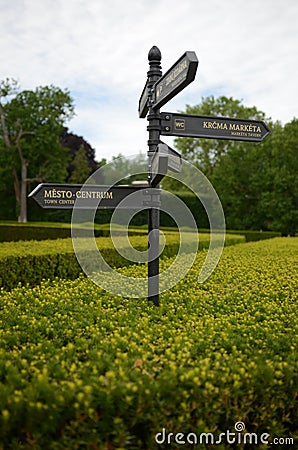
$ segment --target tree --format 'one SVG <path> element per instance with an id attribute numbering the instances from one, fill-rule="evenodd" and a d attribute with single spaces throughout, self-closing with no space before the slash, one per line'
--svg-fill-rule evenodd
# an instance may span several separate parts
<path id="1" fill-rule="evenodd" d="M 186 112 L 194 114 L 260 120 L 265 120 L 271 131 L 270 135 L 264 141 L 257 143 L 223 140 L 180 138 L 175 141 L 177 148 L 182 152 L 183 156 L 196 164 L 209 178 L 220 198 L 225 212 L 227 227 L 231 229 L 269 229 L 292 235 L 297 231 L 298 215 L 298 180 L 297 176 L 298 166 L 298 120 L 295 119 L 283 127 L 280 122 L 273 122 L 269 119 L 265 119 L 265 114 L 254 107 L 248 108 L 242 105 L 240 101 L 223 97 L 216 99 L 209 97 L 202 100 L 202 104 L 193 107 L 187 106 Z"/>
<path id="2" fill-rule="evenodd" d="M 83 147 L 84 148 L 85 156 L 88 166 L 90 169 L 90 173 L 94 172 L 107 161 L 103 161 L 97 162 L 95 158 L 95 149 L 91 147 L 91 145 L 82 137 L 68 131 L 68 130 L 65 126 L 60 137 L 60 141 L 61 145 L 69 150 L 71 157 L 70 161 L 67 168 L 68 172 L 68 176 L 67 180 L 68 182 L 75 168 L 73 164 L 73 161 L 76 156 L 77 152 Z"/>
<path id="3" fill-rule="evenodd" d="M 256 212 L 259 199 L 255 189 L 250 182 L 251 174 L 255 171 L 260 159 L 257 155 L 261 148 L 256 149 L 257 145 L 253 143 L 228 140 L 194 138 L 179 138 L 175 140 L 176 147 L 181 151 L 184 158 L 189 160 L 196 165 L 208 177 L 215 188 L 221 200 L 225 213 L 228 228 L 261 228 L 260 219 Z M 216 116 L 257 120 L 264 120 L 266 115 L 255 107 L 245 107 L 239 100 L 225 97 L 215 98 L 211 96 L 202 99 L 202 103 L 195 106 L 186 105 L 186 113 L 207 116 Z"/>
<path id="4" fill-rule="evenodd" d="M 14 80 L 6 79 L 0 83 L 0 118 L 1 122 L 0 135 L 1 146 L 0 144 L 1 159 L 6 161 L 6 168 L 12 171 L 15 196 L 19 211 L 18 221 L 27 222 L 27 184 L 38 181 L 64 181 L 66 174 L 66 168 L 69 157 L 67 151 L 60 146 L 59 139 L 65 121 L 73 116 L 74 110 L 72 100 L 68 92 L 54 86 L 37 87 L 34 91 L 28 90 L 21 91 L 18 83 Z"/>
<path id="5" fill-rule="evenodd" d="M 251 143 L 243 143 L 237 147 L 233 147 L 221 160 L 220 164 L 215 167 L 212 178 L 212 183 L 219 194 L 226 214 L 228 228 L 250 228 L 280 231 L 284 234 L 294 235 L 297 230 L 298 220 L 298 182 L 297 178 L 298 162 L 297 158 L 298 144 L 298 120 L 294 120 L 283 127 L 280 122 L 267 123 L 272 133 L 262 142 L 257 144 Z"/>
<path id="6" fill-rule="evenodd" d="M 298 119 L 294 119 L 283 127 L 278 123 L 272 125 L 272 130 L 271 139 L 267 140 L 263 143 L 263 174 L 254 174 L 252 178 L 252 182 L 259 183 L 262 181 L 260 200 L 260 208 L 265 214 L 268 225 L 271 229 L 280 231 L 286 235 L 296 235 L 298 224 L 298 160 L 297 156 L 298 152 Z"/>
<path id="7" fill-rule="evenodd" d="M 192 138 L 178 138 L 174 140 L 176 148 L 181 151 L 183 157 L 197 165 L 204 173 L 208 177 L 212 176 L 213 170 L 220 162 L 222 157 L 233 148 L 242 144 L 237 141 L 219 140 L 214 139 Z M 186 105 L 186 113 L 191 114 L 211 116 L 219 116 L 233 118 L 239 118 L 255 120 L 265 120 L 265 113 L 258 111 L 256 107 L 245 107 L 239 100 L 222 96 L 216 99 L 212 96 L 202 98 L 202 103 L 195 106 Z"/>
<path id="8" fill-rule="evenodd" d="M 73 169 L 68 181 L 71 183 L 77 184 L 84 183 L 90 175 L 91 171 L 90 167 L 89 167 L 84 147 L 82 144 L 79 149 L 75 155 L 73 160 L 72 163 Z"/>
<path id="9" fill-rule="evenodd" d="M 120 153 L 116 156 L 112 156 L 112 161 L 107 164 L 102 170 L 104 179 L 106 184 L 130 184 L 136 181 L 143 181 L 146 185 L 148 174 L 148 164 L 147 155 L 140 153 L 131 157 L 126 157 Z"/>
<path id="10" fill-rule="evenodd" d="M 215 166 L 211 179 L 212 183 L 220 198 L 225 212 L 227 227 L 231 229 L 263 229 L 267 228 L 266 219 L 264 215 L 264 211 L 260 208 L 260 197 L 263 187 L 261 186 L 264 181 L 264 157 L 261 144 L 248 143 L 244 142 L 232 147 L 221 159 L 220 163 Z"/>

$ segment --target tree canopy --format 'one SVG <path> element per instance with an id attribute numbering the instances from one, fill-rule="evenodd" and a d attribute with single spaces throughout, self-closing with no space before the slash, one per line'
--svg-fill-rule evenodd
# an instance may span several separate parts
<path id="1" fill-rule="evenodd" d="M 68 160 L 70 159 L 69 152 L 61 146 L 59 139 L 65 123 L 73 116 L 74 112 L 73 102 L 68 92 L 52 85 L 50 86 L 39 87 L 34 90 L 20 90 L 18 83 L 14 80 L 6 79 L 0 83 L 0 117 L 1 121 L 0 134 L 0 159 L 5 162 L 4 168 L 12 174 L 15 196 L 19 211 L 19 221 L 25 222 L 27 218 L 27 184 L 38 181 L 64 181 L 67 174 L 66 168 Z"/>
<path id="2" fill-rule="evenodd" d="M 257 143 L 213 139 L 181 138 L 175 139 L 175 146 L 181 152 L 183 157 L 197 165 L 210 180 L 215 188 L 222 202 L 226 217 L 227 227 L 231 229 L 267 229 L 280 231 L 284 234 L 293 234 L 297 231 L 298 215 L 298 183 L 297 179 L 298 165 L 298 120 L 294 119 L 283 127 L 280 122 L 273 122 L 265 117 L 265 113 L 254 107 L 245 107 L 241 101 L 225 97 L 216 98 L 212 97 L 203 98 L 201 104 L 194 106 L 187 105 L 185 113 L 212 116 L 218 116 L 256 120 L 265 120 L 271 130 L 271 134 L 263 142 Z"/>
<path id="3" fill-rule="evenodd" d="M 91 172 L 87 159 L 84 147 L 83 148 L 83 144 L 79 149 L 74 156 L 72 163 L 73 169 L 71 174 L 69 178 L 68 177 L 68 182 L 74 184 L 83 184 L 89 176 Z"/>
<path id="4" fill-rule="evenodd" d="M 79 183 L 86 181 L 86 173 L 90 174 L 94 172 L 107 161 L 103 161 L 97 162 L 95 158 L 95 149 L 82 137 L 68 131 L 69 130 L 65 127 L 62 132 L 60 136 L 60 142 L 63 147 L 67 148 L 71 155 L 71 159 L 67 167 L 68 175 L 66 181 L 70 181 L 74 171 L 79 169 L 77 167 L 78 161 L 75 162 L 76 158 L 80 160 L 79 165 L 88 165 L 89 171 L 85 166 L 84 170 L 84 174 L 85 178 Z M 81 153 L 80 157 L 76 156 L 79 151 Z"/>
<path id="5" fill-rule="evenodd" d="M 237 147 L 239 143 L 234 141 L 214 139 L 190 138 L 179 138 L 175 140 L 176 146 L 182 153 L 185 158 L 199 166 L 206 176 L 211 176 L 215 166 L 219 164 L 223 156 L 234 147 Z M 245 107 L 239 100 L 225 97 L 214 98 L 212 95 L 203 99 L 201 103 L 194 106 L 186 105 L 185 113 L 205 116 L 219 116 L 223 117 L 259 120 L 265 120 L 265 113 L 258 111 L 256 107 Z"/>

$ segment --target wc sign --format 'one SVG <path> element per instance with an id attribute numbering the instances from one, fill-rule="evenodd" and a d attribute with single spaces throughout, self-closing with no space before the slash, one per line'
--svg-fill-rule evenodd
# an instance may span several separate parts
<path id="1" fill-rule="evenodd" d="M 185 130 L 185 119 L 177 119 L 179 118 L 175 119 L 174 126 L 175 130 Z"/>

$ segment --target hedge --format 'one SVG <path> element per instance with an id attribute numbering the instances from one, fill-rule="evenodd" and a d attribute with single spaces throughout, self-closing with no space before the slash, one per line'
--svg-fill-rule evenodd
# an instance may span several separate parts
<path id="1" fill-rule="evenodd" d="M 250 242 L 273 238 L 277 237 L 281 237 L 281 233 L 280 232 L 268 231 L 245 230 L 229 230 L 228 232 L 232 234 L 239 234 L 245 237 L 246 242 Z"/>
<path id="2" fill-rule="evenodd" d="M 0 242 L 5 242 L 27 240 L 65 239 L 66 238 L 71 237 L 71 223 L 65 223 L 33 222 L 25 224 L 13 222 L 0 222 Z M 95 237 L 106 237 L 110 235 L 110 224 L 103 224 L 101 225 L 93 224 Z M 145 229 L 139 229 L 130 227 L 129 232 L 130 235 L 138 235 L 146 233 Z M 127 230 L 120 226 L 116 233 L 120 234 L 124 234 Z M 84 226 L 89 226 L 86 224 L 82 224 L 81 228 L 84 229 Z"/>
<path id="3" fill-rule="evenodd" d="M 0 448 L 4 450 L 80 450 L 138 450 L 214 448 L 221 450 L 236 448 L 296 448 L 293 440 L 298 438 L 297 381 L 297 262 L 298 238 L 277 238 L 270 240 L 227 247 L 213 275 L 202 285 L 197 284 L 197 275 L 204 258 L 203 252 L 199 252 L 194 267 L 178 285 L 161 295 L 161 305 L 158 309 L 144 299 L 123 299 L 103 291 L 87 279 L 47 282 L 32 289 L 18 288 L 9 293 L 0 290 L 0 318 L 2 322 L 0 340 Z M 145 269 L 135 266 L 120 269 L 122 273 L 137 277 Z M 156 444 L 156 434 L 161 442 L 163 431 L 173 445 Z M 243 443 L 246 432 L 250 438 L 258 437 L 259 441 L 251 446 Z M 177 437 L 181 440 L 191 437 L 192 444 L 181 445 L 174 442 Z M 211 444 L 210 432 L 216 440 L 222 439 L 216 446 Z M 245 430 L 236 432 L 235 425 L 243 423 Z M 260 437 L 265 434 L 268 444 L 260 444 Z M 273 445 L 273 439 L 279 439 L 280 445 Z M 232 434 L 227 442 L 227 430 Z M 234 436 L 236 443 L 230 443 Z"/>
<path id="4" fill-rule="evenodd" d="M 0 287 L 7 289 L 11 289 L 17 286 L 17 284 L 33 286 L 39 283 L 44 279 L 65 278 L 74 279 L 82 272 L 73 251 L 72 241 L 69 237 L 68 239 L 64 239 L 36 241 L 27 241 L 0 243 Z M 97 238 L 97 244 L 104 259 L 111 267 L 119 267 L 131 265 L 134 263 L 121 256 L 115 249 L 109 237 Z M 166 232 L 167 243 L 161 257 L 171 257 L 177 254 L 179 247 L 178 233 L 174 232 Z M 145 251 L 147 248 L 147 234 L 139 236 L 130 236 L 131 245 L 139 251 Z M 237 235 L 226 235 L 225 245 L 233 245 L 244 241 L 244 237 Z M 209 248 L 209 234 L 200 234 L 199 245 L 199 249 Z M 92 259 L 87 251 L 84 256 L 85 260 Z M 190 247 L 192 240 L 192 233 L 189 233 L 190 243 Z M 118 242 L 121 244 L 121 235 Z M 98 271 L 103 269 L 99 266 Z M 125 241 L 122 247 L 125 247 Z"/>
<path id="5" fill-rule="evenodd" d="M 25 240 L 63 239 L 71 236 L 71 224 L 69 223 L 33 222 L 25 224 L 3 221 L 5 222 L 0 222 L 0 242 L 5 242 Z M 281 233 L 269 231 L 243 230 L 227 230 L 228 235 L 229 234 L 245 236 L 246 242 L 261 240 L 281 236 Z M 98 225 L 94 223 L 94 235 L 97 237 L 106 237 L 110 235 L 110 223 Z M 129 231 L 130 236 L 146 234 L 147 232 L 147 225 L 134 226 L 130 226 Z M 162 225 L 160 228 L 165 231 L 171 231 L 176 230 L 172 223 L 171 226 Z M 119 225 L 118 234 L 126 234 L 126 229 Z M 203 233 L 209 233 L 209 229 L 200 227 L 200 231 Z M 84 228 L 84 223 L 81 227 Z"/>
<path id="6" fill-rule="evenodd" d="M 10 242 L 0 244 L 0 287 L 7 289 L 11 289 L 19 284 L 24 285 L 33 286 L 45 279 L 64 278 L 75 279 L 81 272 L 81 268 L 77 261 L 72 245 L 72 241 L 69 237 L 68 239 L 64 239 L 36 241 L 21 241 L 16 243 Z M 102 255 L 109 265 L 113 267 L 118 267 L 131 264 L 113 249 L 109 238 L 98 238 L 98 243 Z M 138 248 L 140 250 L 145 249 L 146 242 L 146 238 L 140 237 Z M 84 258 L 89 258 L 87 253 Z"/>

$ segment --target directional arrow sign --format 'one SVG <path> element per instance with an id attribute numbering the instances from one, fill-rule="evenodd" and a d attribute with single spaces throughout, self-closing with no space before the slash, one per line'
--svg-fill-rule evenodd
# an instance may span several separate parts
<path id="1" fill-rule="evenodd" d="M 141 96 L 139 100 L 139 105 L 138 110 L 140 119 L 141 118 L 145 118 L 147 114 L 149 109 L 148 106 L 148 81 L 147 81 L 142 92 Z"/>
<path id="2" fill-rule="evenodd" d="M 142 209 L 146 206 L 151 206 L 158 207 L 160 190 L 156 189 L 133 186 L 113 186 L 81 185 L 73 185 L 49 183 L 45 184 L 39 184 L 28 196 L 32 198 L 43 208 L 52 209 L 71 209 L 75 207 L 82 209 L 114 209 L 118 207 L 122 209 Z M 123 204 L 119 205 L 122 200 Z"/>
<path id="3" fill-rule="evenodd" d="M 182 161 L 181 156 L 179 153 L 172 149 L 167 145 L 162 142 L 160 142 L 154 155 L 152 159 L 151 166 L 151 171 L 152 175 L 151 186 L 156 186 L 167 173 L 169 169 L 177 173 L 181 172 L 182 165 Z"/>
<path id="4" fill-rule="evenodd" d="M 195 77 L 198 64 L 198 60 L 196 56 L 195 52 L 187 51 L 182 56 L 172 67 L 169 71 L 168 71 L 157 81 L 153 87 L 154 93 L 154 99 L 153 108 L 158 109 L 166 103 L 193 81 Z"/>
<path id="5" fill-rule="evenodd" d="M 249 120 L 220 117 L 214 117 L 182 114 L 162 113 L 161 128 L 162 126 L 161 135 L 169 135 L 187 137 L 209 138 L 220 139 L 238 140 L 245 141 L 260 142 L 271 132 L 263 121 Z"/>

